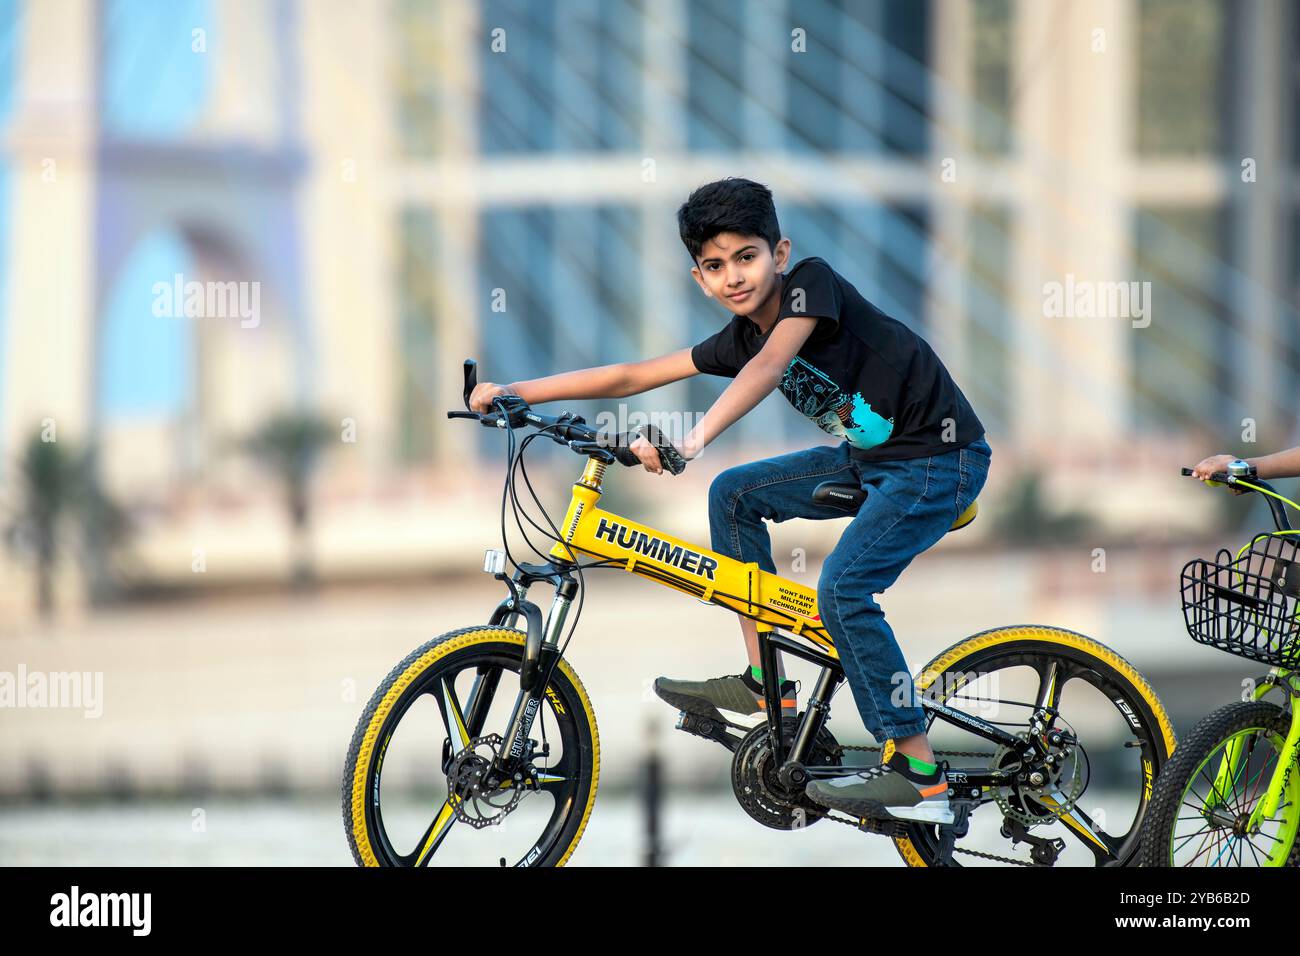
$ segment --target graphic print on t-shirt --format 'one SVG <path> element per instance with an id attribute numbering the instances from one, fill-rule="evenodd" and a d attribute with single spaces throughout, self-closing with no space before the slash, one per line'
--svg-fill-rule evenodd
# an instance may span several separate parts
<path id="1" fill-rule="evenodd" d="M 850 397 L 825 374 L 797 355 L 787 367 L 780 384 L 779 389 L 796 409 L 816 422 L 827 433 L 846 439 L 854 448 L 869 449 L 886 441 L 892 433 L 894 422 L 879 415 L 859 392 Z"/>

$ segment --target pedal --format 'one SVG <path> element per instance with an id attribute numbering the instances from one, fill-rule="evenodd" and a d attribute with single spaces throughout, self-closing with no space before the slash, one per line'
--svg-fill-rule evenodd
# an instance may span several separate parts
<path id="1" fill-rule="evenodd" d="M 956 840 L 966 835 L 969 830 L 969 816 L 971 808 L 971 804 L 965 801 L 954 800 L 950 802 L 953 811 L 954 819 L 952 824 L 943 824 L 938 826 L 939 843 L 936 861 L 936 866 L 952 866 L 952 856 Z"/>
<path id="2" fill-rule="evenodd" d="M 683 711 L 679 713 L 676 728 L 692 735 L 717 742 L 722 745 L 730 752 L 734 752 L 740 743 L 742 738 L 729 732 L 725 725 L 714 719 L 702 717 Z"/>
<path id="3" fill-rule="evenodd" d="M 870 834 L 881 835 L 892 838 L 907 836 L 907 825 L 902 821 L 870 817 L 861 817 L 856 821 L 856 825 L 859 830 Z"/>

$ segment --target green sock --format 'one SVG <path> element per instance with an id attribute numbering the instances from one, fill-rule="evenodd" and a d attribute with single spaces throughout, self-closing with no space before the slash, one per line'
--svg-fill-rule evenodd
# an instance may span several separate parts
<path id="1" fill-rule="evenodd" d="M 751 666 L 750 671 L 751 677 L 757 681 L 761 682 L 763 678 L 763 673 L 761 668 L 756 666 Z"/>
<path id="2" fill-rule="evenodd" d="M 904 754 L 911 770 L 919 774 L 926 775 L 933 775 L 938 769 L 936 764 L 923 761 L 913 757 Z"/>

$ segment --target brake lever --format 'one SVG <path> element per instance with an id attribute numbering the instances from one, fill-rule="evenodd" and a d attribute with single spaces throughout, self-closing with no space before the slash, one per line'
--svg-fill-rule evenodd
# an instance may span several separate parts
<path id="1" fill-rule="evenodd" d="M 615 454 L 605 447 L 594 441 L 570 440 L 566 442 L 561 439 L 556 439 L 576 452 L 587 455 L 607 464 L 611 464 L 617 461 Z"/>
<path id="2" fill-rule="evenodd" d="M 463 398 L 466 408 L 472 410 L 470 404 L 470 398 L 477 384 L 477 364 L 475 360 L 467 358 L 464 362 L 463 369 L 464 379 Z"/>

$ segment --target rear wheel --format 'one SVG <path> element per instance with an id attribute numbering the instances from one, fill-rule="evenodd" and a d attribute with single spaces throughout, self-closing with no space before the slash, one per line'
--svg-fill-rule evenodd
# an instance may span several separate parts
<path id="1" fill-rule="evenodd" d="M 1134 861 L 1138 850 L 1140 826 L 1150 801 L 1153 782 L 1176 745 L 1173 731 L 1160 699 L 1132 665 L 1103 644 L 1075 632 L 1052 627 L 1018 626 L 988 630 L 955 644 L 926 665 L 916 683 L 917 691 L 1027 739 L 1030 715 L 1041 698 L 1060 710 L 1054 728 L 1073 731 L 1079 742 L 1058 777 L 1035 789 L 1026 782 L 981 795 L 981 803 L 972 811 L 968 835 L 957 840 L 954 865 L 1030 864 L 1049 861 L 1055 865 L 1124 865 Z M 995 751 L 992 744 L 929 714 L 930 741 L 936 751 L 994 752 L 986 758 L 950 756 L 949 792 L 956 792 L 961 768 L 1013 764 L 1016 755 Z M 911 866 L 934 866 L 938 857 L 938 827 L 914 822 L 894 842 L 901 856 Z"/>
<path id="2" fill-rule="evenodd" d="M 1213 867 L 1300 866 L 1300 840 L 1296 839 L 1300 815 L 1300 774 L 1289 773 L 1277 814 L 1253 830 L 1247 826 L 1253 810 L 1262 799 L 1278 765 L 1291 717 L 1274 703 L 1258 701 L 1230 703 L 1205 717 L 1193 728 L 1157 781 L 1150 814 L 1143 832 L 1143 865 L 1150 866 Z"/>
<path id="3" fill-rule="evenodd" d="M 593 806 L 599 770 L 599 740 L 594 716 L 586 691 L 566 661 L 556 666 L 530 732 L 533 754 L 516 777 L 492 783 L 489 774 L 517 698 L 526 634 L 510 628 L 482 626 L 451 632 L 422 645 L 396 666 L 374 693 L 360 719 L 348 752 L 342 784 L 342 811 L 349 845 L 359 866 L 493 865 L 562 866 L 575 850 Z"/>

